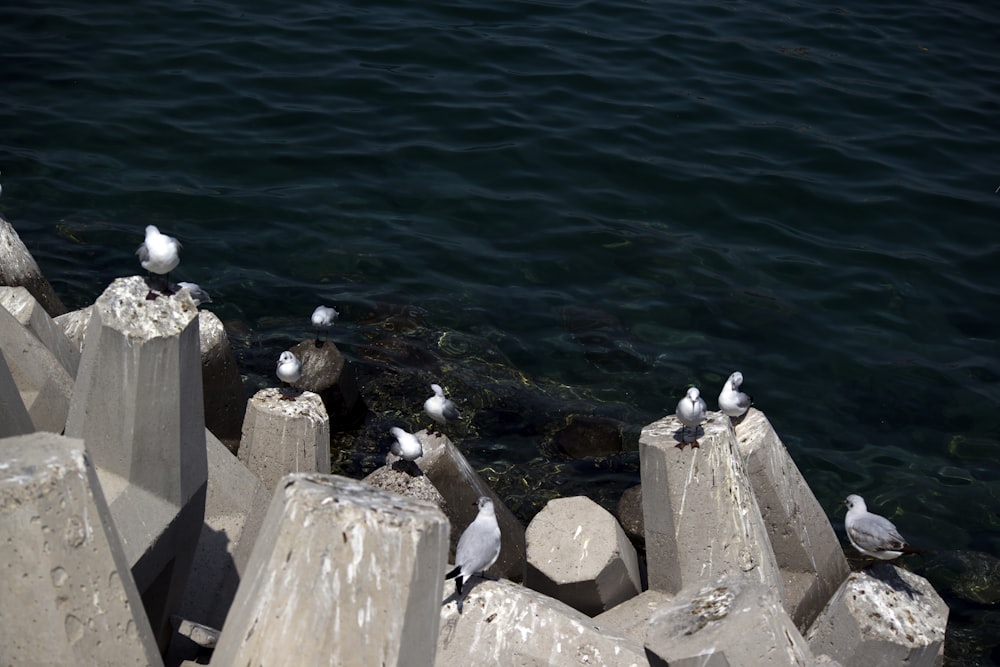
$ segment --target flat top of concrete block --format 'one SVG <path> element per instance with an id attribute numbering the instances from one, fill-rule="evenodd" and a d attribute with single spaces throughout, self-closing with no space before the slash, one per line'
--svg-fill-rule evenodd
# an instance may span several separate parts
<path id="1" fill-rule="evenodd" d="M 151 291 L 144 278 L 137 276 L 117 278 L 95 302 L 103 323 L 131 337 L 142 338 L 176 335 L 185 329 L 198 315 L 198 311 L 187 290 L 182 290 L 171 296 L 159 295 L 151 300 L 146 298 Z"/>
<path id="2" fill-rule="evenodd" d="M 321 398 L 318 394 L 307 391 L 290 395 L 295 395 L 293 400 L 284 399 L 282 389 L 272 387 L 259 390 L 250 400 L 253 408 L 263 411 L 289 417 L 303 417 L 318 422 L 327 422 L 329 418 Z"/>
<path id="3" fill-rule="evenodd" d="M 447 519 L 438 507 L 428 502 L 391 493 L 350 478 L 340 476 L 315 473 L 293 473 L 287 475 L 279 482 L 276 492 L 310 499 L 310 504 L 323 505 L 331 504 L 356 506 L 373 511 L 396 515 L 424 515 L 433 514 L 435 519 L 447 524 Z"/>
<path id="4" fill-rule="evenodd" d="M 85 449 L 83 440 L 76 439 L 45 432 L 39 432 L 2 439 L 0 447 L 4 453 L 4 457 L 0 464 L 0 492 L 4 489 L 22 488 L 28 484 L 45 483 L 45 480 L 62 478 L 68 470 L 82 471 L 86 468 L 84 456 Z M 0 502 L 0 510 L 4 504 Z"/>
<path id="5" fill-rule="evenodd" d="M 853 573 L 847 579 L 844 600 L 857 619 L 862 619 L 869 634 L 883 636 L 896 643 L 919 647 L 944 640 L 948 608 L 927 580 L 913 573 L 890 564 L 879 564 L 864 570 Z"/>

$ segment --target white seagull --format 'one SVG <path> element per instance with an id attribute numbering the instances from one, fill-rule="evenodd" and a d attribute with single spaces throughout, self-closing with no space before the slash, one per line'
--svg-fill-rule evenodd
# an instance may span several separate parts
<path id="1" fill-rule="evenodd" d="M 177 282 L 177 287 L 188 291 L 196 306 L 198 306 L 204 303 L 211 303 L 212 300 L 209 294 L 197 284 L 189 282 L 182 282 Z"/>
<path id="2" fill-rule="evenodd" d="M 462 595 L 464 583 L 474 575 L 485 577 L 485 572 L 497 561 L 501 548 L 501 535 L 495 512 L 493 501 L 489 497 L 483 496 L 477 500 L 478 512 L 476 517 L 461 535 L 456 549 L 455 568 L 446 574 L 446 579 L 456 578 L 457 607 L 460 614 L 462 607 Z"/>
<path id="3" fill-rule="evenodd" d="M 163 288 L 162 293 L 169 296 L 173 293 L 170 289 L 168 278 L 171 271 L 179 265 L 179 251 L 181 244 L 174 238 L 160 233 L 157 227 L 149 224 L 145 229 L 145 240 L 138 248 L 136 252 L 140 260 L 141 266 L 151 274 L 156 274 L 162 276 L 159 280 Z M 158 296 L 151 290 L 147 295 L 146 299 L 154 299 Z"/>
<path id="4" fill-rule="evenodd" d="M 921 553 L 921 551 L 910 546 L 900 534 L 894 524 L 885 517 L 868 512 L 864 499 L 860 495 L 850 494 L 844 502 L 848 509 L 845 519 L 845 529 L 852 546 L 862 554 L 883 560 L 892 560 L 904 554 Z"/>
<path id="5" fill-rule="evenodd" d="M 439 424 L 444 425 L 450 420 L 461 419 L 461 415 L 459 411 L 451 400 L 445 397 L 444 392 L 440 385 L 431 383 L 430 387 L 434 394 L 425 401 L 423 406 L 426 413 L 430 418 Z"/>
<path id="6" fill-rule="evenodd" d="M 699 447 L 697 440 L 697 430 L 701 423 L 705 420 L 707 408 L 705 402 L 700 396 L 700 391 L 695 386 L 687 389 L 686 396 L 677 403 L 676 414 L 683 425 L 682 434 L 682 441 L 678 447 L 683 448 L 685 442 L 689 442 L 686 437 L 689 428 L 693 430 L 692 447 Z"/>
<path id="7" fill-rule="evenodd" d="M 294 400 L 294 396 L 289 396 L 287 389 L 291 389 L 290 385 L 298 381 L 301 376 L 301 364 L 297 357 L 290 351 L 286 350 L 280 354 L 276 370 L 277 377 L 283 383 L 281 400 Z"/>
<path id="8" fill-rule="evenodd" d="M 321 334 L 322 330 L 329 329 L 334 325 L 340 313 L 334 308 L 321 305 L 316 307 L 312 314 L 311 319 L 312 326 L 317 329 L 317 336 L 316 341 L 318 347 L 321 343 Z"/>
<path id="9" fill-rule="evenodd" d="M 423 448 L 421 443 L 417 436 L 398 427 L 393 427 L 389 430 L 395 439 L 390 448 L 391 453 L 407 461 L 414 461 L 423 455 Z"/>
<path id="10" fill-rule="evenodd" d="M 737 371 L 731 374 L 725 383 L 719 396 L 718 401 L 719 407 L 721 411 L 733 420 L 737 419 L 743 416 L 753 404 L 753 398 L 745 393 L 740 391 L 740 387 L 743 382 L 743 376 L 741 372 Z"/>

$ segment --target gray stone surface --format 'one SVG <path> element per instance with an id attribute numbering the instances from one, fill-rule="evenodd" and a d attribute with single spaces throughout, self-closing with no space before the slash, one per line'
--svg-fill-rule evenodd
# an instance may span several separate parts
<path id="1" fill-rule="evenodd" d="M 91 318 L 93 310 L 93 306 L 88 306 L 81 309 L 65 313 L 54 318 L 54 322 L 62 329 L 65 335 L 78 351 L 82 351 L 85 334 Z"/>
<path id="2" fill-rule="evenodd" d="M 142 277 L 117 278 L 96 301 L 87 334 L 65 432 L 86 441 L 148 615 L 162 651 L 170 637 L 169 616 L 178 606 L 203 523 L 207 473 L 197 311 L 186 290 L 173 296 L 147 300 L 148 287 Z"/>
<path id="3" fill-rule="evenodd" d="M 314 474 L 297 474 L 281 479 L 213 658 L 213 665 L 337 665 L 343 667 L 381 665 L 432 665 L 434 661 L 449 528 L 447 519 L 435 506 L 378 490 L 348 478 Z"/>
<path id="4" fill-rule="evenodd" d="M 480 496 L 488 496 L 493 500 L 501 533 L 502 546 L 498 559 L 490 569 L 489 574 L 520 582 L 524 580 L 525 560 L 525 531 L 523 526 L 447 437 L 441 434 L 430 434 L 424 429 L 415 434 L 423 445 L 424 455 L 415 462 L 445 498 L 447 515 L 452 527 L 448 561 L 453 562 L 458 539 L 462 531 L 474 520 L 478 511 L 476 503 Z"/>
<path id="5" fill-rule="evenodd" d="M 87 460 L 83 441 L 48 433 L 37 433 L 0 440 L 0 564 L 0 662 L 6 665 L 162 665 L 157 646 L 93 468 Z"/>
<path id="6" fill-rule="evenodd" d="M 188 580 L 178 613 L 181 617 L 217 628 L 221 628 L 235 596 L 240 577 L 235 558 L 237 545 L 245 538 L 251 546 L 255 536 L 253 528 L 247 529 L 247 520 L 256 504 L 265 510 L 272 497 L 260 480 L 221 443 L 209 430 L 206 435 L 208 478 L 204 520 Z"/>
<path id="7" fill-rule="evenodd" d="M 849 573 L 843 549 L 825 512 L 817 500 L 772 426 L 761 411 L 751 408 L 735 428 L 737 446 L 744 459 L 747 472 L 765 523 L 776 561 L 783 575 L 786 608 L 801 632 L 808 628 Z"/>
<path id="8" fill-rule="evenodd" d="M 66 312 L 66 308 L 43 275 L 34 259 L 11 224 L 0 216 L 0 285 L 16 287 L 23 286 L 39 301 L 50 315 L 54 317 Z"/>
<path id="9" fill-rule="evenodd" d="M 864 665 L 868 667 L 887 667 L 901 665 L 926 667 L 942 665 L 945 634 L 949 611 L 947 606 L 926 579 L 890 564 L 879 564 L 868 569 L 850 574 L 805 635 L 814 653 L 825 654 L 846 665 Z"/>
<path id="10" fill-rule="evenodd" d="M 635 550 L 624 531 L 612 515 L 589 498 L 578 496 L 550 500 L 531 522 L 526 530 L 526 568 L 525 585 L 561 601 L 590 616 L 597 615 L 638 594 L 641 589 L 638 563 Z"/>
<path id="11" fill-rule="evenodd" d="M 257 392 L 248 402 L 242 429 L 242 438 L 237 457 L 272 491 L 287 473 L 302 472 L 330 473 L 330 423 L 322 401 L 315 393 L 305 391 L 291 400 L 285 400 L 280 389 L 267 388 Z"/>
<path id="12" fill-rule="evenodd" d="M 246 410 L 247 394 L 242 382 L 236 358 L 221 320 L 212 312 L 204 310 L 198 312 L 205 422 L 208 428 L 232 453 L 237 453 L 240 442 L 242 425 Z"/>
<path id="13" fill-rule="evenodd" d="M 643 645 L 646 641 L 649 622 L 659 609 L 664 608 L 673 601 L 673 596 L 657 591 L 647 590 L 634 597 L 595 617 L 594 622 L 608 628 L 612 628 L 629 639 Z"/>
<path id="14" fill-rule="evenodd" d="M 318 394 L 322 399 L 332 422 L 337 423 L 350 419 L 360 405 L 360 398 L 354 369 L 344 357 L 335 344 L 330 341 L 323 341 L 318 348 L 315 340 L 307 340 L 299 343 L 290 349 L 302 363 L 302 375 L 294 387 Z"/>
<path id="15" fill-rule="evenodd" d="M 447 515 L 447 502 L 438 490 L 414 463 L 400 460 L 393 465 L 388 465 L 378 468 L 361 480 L 374 487 L 390 492 L 395 493 L 431 503 L 438 507 Z"/>
<path id="16" fill-rule="evenodd" d="M 650 622 L 645 645 L 650 665 L 677 667 L 699 667 L 705 665 L 740 667 L 768 667 L 780 665 L 804 666 L 814 661 L 809 647 L 787 614 L 773 588 L 761 585 L 754 577 L 736 575 L 721 578 L 713 584 L 693 586 L 678 593 L 670 604 L 656 612 Z"/>
<path id="17" fill-rule="evenodd" d="M 80 356 L 79 349 L 67 337 L 60 326 L 56 324 L 46 310 L 25 287 L 0 287 L 0 307 L 4 308 L 41 342 L 68 372 L 75 378 L 79 364 Z"/>
<path id="18" fill-rule="evenodd" d="M 35 431 L 34 427 L 5 359 L 2 348 L 0 351 L 0 438 L 25 434 Z"/>
<path id="19" fill-rule="evenodd" d="M 725 576 L 747 576 L 765 586 L 775 588 L 779 598 L 783 599 L 782 581 L 761 515 L 729 426 L 729 418 L 720 412 L 708 412 L 703 435 L 699 437 L 700 447 L 677 447 L 681 424 L 673 415 L 654 422 L 642 430 L 639 443 L 649 588 L 671 594 Z"/>
<path id="20" fill-rule="evenodd" d="M 36 430 L 62 433 L 65 427 L 74 383 L 74 376 L 41 340 L 0 302 L 0 346 L 4 351 L 8 367 Z M 16 307 L 17 312 L 24 316 L 26 311 Z M 43 318 L 36 314 L 33 319 L 37 321 Z M 11 296 L 10 287 L 6 295 Z"/>
<path id="21" fill-rule="evenodd" d="M 436 667 L 468 667 L 476 665 L 515 665 L 519 667 L 542 667 L 572 665 L 604 665 L 618 667 L 645 667 L 648 663 L 641 645 L 613 630 L 602 627 L 584 614 L 560 602 L 530 589 L 505 581 L 489 581 L 476 578 L 466 594 L 462 614 L 457 613 L 453 587 L 449 584 L 443 594 L 450 594 L 440 612 L 440 629 Z"/>

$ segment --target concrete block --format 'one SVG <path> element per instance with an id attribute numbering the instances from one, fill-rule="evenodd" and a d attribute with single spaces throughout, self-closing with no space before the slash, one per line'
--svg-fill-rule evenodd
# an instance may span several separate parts
<path id="1" fill-rule="evenodd" d="M 0 348 L 0 438 L 30 433 L 35 430 L 30 416 L 25 407 L 19 391 L 4 357 L 3 350 Z"/>
<path id="2" fill-rule="evenodd" d="M 773 587 L 783 600 L 781 578 L 761 515 L 729 426 L 729 418 L 720 412 L 709 412 L 703 425 L 704 435 L 699 437 L 700 447 L 679 448 L 675 435 L 680 433 L 681 423 L 672 415 L 645 426 L 640 436 L 640 463 L 649 588 L 671 594 L 725 576 L 749 576 L 765 587 Z"/>
<path id="3" fill-rule="evenodd" d="M 864 665 L 874 667 L 905 665 L 918 667 L 942 665 L 945 634 L 949 611 L 947 606 L 926 579 L 890 564 L 881 564 L 850 574 L 805 635 L 813 652 L 825 654 L 846 665 Z"/>
<path id="4" fill-rule="evenodd" d="M 56 324 L 45 309 L 25 287 L 0 287 L 0 307 L 4 308 L 44 345 L 67 371 L 75 378 L 79 364 L 80 355 L 79 350 L 67 337 L 60 326 Z"/>
<path id="5" fill-rule="evenodd" d="M 117 278 L 95 302 L 66 425 L 66 434 L 84 439 L 98 475 L 161 650 L 165 649 L 170 635 L 169 616 L 179 604 L 203 521 L 207 474 L 197 311 L 186 290 L 172 296 L 147 300 L 148 286 L 141 277 Z"/>
<path id="6" fill-rule="evenodd" d="M 614 630 L 622 634 L 629 639 L 641 645 L 645 644 L 650 620 L 658 610 L 667 606 L 673 600 L 673 596 L 657 591 L 647 590 L 632 598 L 599 615 L 594 617 L 594 622 L 600 625 Z"/>
<path id="7" fill-rule="evenodd" d="M 63 330 L 64 334 L 71 343 L 78 351 L 82 352 L 83 344 L 87 328 L 91 318 L 93 310 L 93 306 L 88 306 L 81 309 L 65 313 L 54 318 L 54 322 Z"/>
<path id="8" fill-rule="evenodd" d="M 257 477 L 225 447 L 226 446 L 208 430 L 206 436 L 208 475 L 205 516 L 188 580 L 178 613 L 184 619 L 192 620 L 216 628 L 221 628 L 235 596 L 240 577 L 235 558 L 237 546 L 244 537 L 251 545 L 254 540 L 253 525 L 248 531 L 246 522 L 255 505 L 263 506 L 265 512 L 272 495 Z"/>
<path id="9" fill-rule="evenodd" d="M 387 465 L 378 468 L 361 480 L 374 487 L 393 493 L 428 502 L 438 507 L 447 515 L 447 503 L 439 491 L 419 469 L 416 465 L 411 462 L 400 460 L 395 466 Z M 415 470 L 417 474 L 411 474 L 410 470 Z"/>
<path id="10" fill-rule="evenodd" d="M 705 665 L 740 667 L 770 667 L 778 665 L 802 666 L 812 664 L 813 658 L 809 647 L 787 614 L 773 588 L 762 586 L 755 578 L 738 575 L 724 577 L 707 586 L 701 585 L 685 589 L 677 594 L 671 604 L 655 613 L 648 628 L 645 646 L 650 665 L 667 667 L 700 667 Z"/>
<path id="11" fill-rule="evenodd" d="M 295 472 L 309 472 L 330 473 L 330 424 L 323 402 L 317 394 L 305 391 L 292 400 L 284 400 L 279 388 L 267 388 L 257 392 L 248 402 L 242 428 L 242 437 L 238 457 L 264 484 L 269 491 L 273 491 L 283 476 Z"/>
<path id="12" fill-rule="evenodd" d="M 642 510 L 642 485 L 636 485 L 624 491 L 616 507 L 616 517 L 628 536 L 633 543 L 643 546 L 645 538 Z"/>
<path id="13" fill-rule="evenodd" d="M 502 544 L 499 558 L 489 570 L 489 574 L 519 582 L 523 581 L 525 569 L 525 532 L 524 527 L 446 436 L 422 430 L 416 434 L 423 446 L 424 455 L 416 461 L 422 471 L 446 499 L 445 510 L 452 527 L 448 562 L 454 562 L 455 550 L 461 531 L 473 521 L 478 512 L 476 503 L 479 497 L 488 496 L 493 500 L 501 533 Z"/>
<path id="14" fill-rule="evenodd" d="M 214 313 L 201 309 L 198 314 L 199 322 L 201 361 L 205 422 L 209 430 L 235 454 L 240 444 L 242 423 L 246 412 L 247 394 L 244 388 L 235 356 L 222 322 Z"/>
<path id="15" fill-rule="evenodd" d="M 849 573 L 849 568 L 841 545 L 827 516 L 764 413 L 751 407 L 734 431 L 738 449 L 744 458 L 746 469 L 764 521 L 777 564 L 783 575 L 786 608 L 801 632 L 808 628 Z"/>
<path id="16" fill-rule="evenodd" d="M 34 259 L 11 224 L 0 216 L 0 285 L 16 287 L 23 286 L 41 303 L 50 316 L 54 317 L 66 313 L 66 308 L 43 275 Z"/>
<path id="17" fill-rule="evenodd" d="M 142 608 L 141 601 L 94 470 L 87 459 L 83 441 L 45 432 L 0 440 L 0 555 L 0 663 L 15 665 L 162 665 L 154 635 Z"/>
<path id="18" fill-rule="evenodd" d="M 290 349 L 302 364 L 300 380 L 293 385 L 297 388 L 315 393 L 321 397 L 330 419 L 336 424 L 352 421 L 362 406 L 354 369 L 344 357 L 335 344 L 330 341 L 323 341 L 317 346 L 316 340 L 307 340 L 299 343 Z"/>
<path id="19" fill-rule="evenodd" d="M 550 500 L 531 522 L 526 532 L 526 556 L 527 564 L 525 585 L 561 601 L 590 616 L 599 614 L 638 594 L 641 586 L 636 552 L 624 531 L 612 515 L 589 498 L 578 496 Z"/>
<path id="20" fill-rule="evenodd" d="M 283 665 L 287 664 L 356 666 L 383 665 L 431 665 L 434 661 L 449 528 L 446 517 L 434 506 L 378 490 L 348 478 L 314 474 L 294 474 L 281 479 L 211 662 L 222 665 Z"/>
<path id="21" fill-rule="evenodd" d="M 3 350 L 9 369 L 34 426 L 35 430 L 62 433 L 65 427 L 75 378 L 52 351 L 0 302 L 0 346 Z"/>
<path id="22" fill-rule="evenodd" d="M 434 664 L 438 667 L 468 667 L 472 665 L 516 665 L 520 667 L 545 667 L 567 665 L 579 665 L 625 667 L 645 667 L 648 663 L 642 645 L 598 624 L 581 612 L 533 590 L 505 581 L 492 581 L 473 579 L 474 585 L 467 593 L 461 615 L 457 610 L 451 585 L 442 594 L 451 594 L 450 601 L 441 608 L 437 658 Z"/>

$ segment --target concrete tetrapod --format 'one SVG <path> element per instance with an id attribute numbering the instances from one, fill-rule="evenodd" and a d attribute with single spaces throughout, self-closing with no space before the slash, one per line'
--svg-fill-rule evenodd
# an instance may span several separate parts
<path id="1" fill-rule="evenodd" d="M 550 500 L 532 520 L 526 532 L 527 562 L 525 585 L 559 600 L 591 616 L 599 614 L 638 594 L 641 589 L 639 568 L 635 549 L 614 517 L 598 504 L 586 497 L 578 496 Z"/>
<path id="2" fill-rule="evenodd" d="M 207 473 L 197 310 L 186 291 L 147 301 L 148 286 L 141 277 L 117 278 L 95 302 L 68 416 L 65 434 L 84 439 L 95 466 L 105 495 L 161 650 L 165 650 L 170 634 L 169 615 L 177 610 L 203 523 Z"/>
<path id="3" fill-rule="evenodd" d="M 83 441 L 48 433 L 37 433 L 0 440 L 3 461 L 0 465 L 0 582 L 0 662 L 6 665 L 162 665 L 158 649 L 93 467 L 87 460 Z"/>
<path id="4" fill-rule="evenodd" d="M 434 661 L 449 530 L 446 516 L 430 504 L 384 492 L 347 478 L 315 474 L 292 474 L 280 480 L 211 662 L 222 665 L 336 665 L 342 667 L 381 665 L 432 665 Z"/>
<path id="5" fill-rule="evenodd" d="M 0 438 L 30 433 L 34 431 L 34 426 L 24 405 L 22 399 L 8 367 L 2 349 L 0 349 Z"/>
<path id="6" fill-rule="evenodd" d="M 0 216 L 0 285 L 26 287 L 43 306 L 50 316 L 54 317 L 67 312 L 65 307 L 41 272 L 36 262 L 11 224 Z"/>

